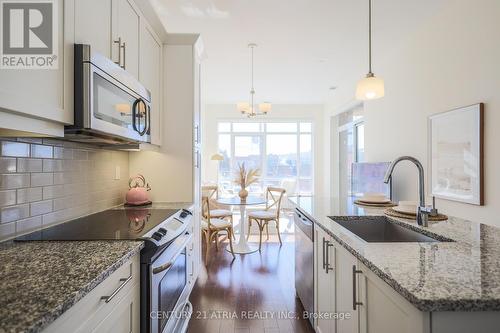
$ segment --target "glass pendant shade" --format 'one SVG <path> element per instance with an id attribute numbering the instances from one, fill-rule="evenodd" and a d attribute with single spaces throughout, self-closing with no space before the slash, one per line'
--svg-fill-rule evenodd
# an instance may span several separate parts
<path id="1" fill-rule="evenodd" d="M 372 74 L 368 74 L 367 76 L 359 81 L 358 82 L 356 90 L 356 99 L 361 100 L 371 100 L 380 98 L 384 96 L 385 92 L 384 83 L 383 79 L 376 77 Z"/>
<path id="2" fill-rule="evenodd" d="M 266 102 L 259 104 L 259 111 L 265 114 L 266 114 L 271 111 L 271 103 L 267 102 Z"/>
<path id="3" fill-rule="evenodd" d="M 250 104 L 247 102 L 239 102 L 241 103 L 237 103 L 237 110 L 243 114 L 248 113 L 250 113 Z"/>

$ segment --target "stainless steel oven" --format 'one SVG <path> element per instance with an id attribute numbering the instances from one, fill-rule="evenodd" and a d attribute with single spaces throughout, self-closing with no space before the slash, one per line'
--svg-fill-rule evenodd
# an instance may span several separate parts
<path id="1" fill-rule="evenodd" d="M 143 310 L 147 311 L 146 315 L 141 318 L 148 318 L 147 322 L 144 322 L 142 326 L 142 332 L 157 333 L 168 333 L 172 332 L 179 333 L 186 331 L 188 322 L 192 312 L 192 307 L 188 300 L 189 294 L 187 260 L 187 247 L 193 237 L 188 231 L 182 235 L 178 237 L 156 258 L 150 264 L 143 264 L 144 281 L 147 283 L 140 288 L 146 288 L 149 292 L 149 297 L 148 304 Z"/>
<path id="2" fill-rule="evenodd" d="M 75 44 L 74 51 L 74 125 L 65 127 L 65 137 L 71 140 L 90 143 L 112 144 L 116 143 L 121 144 L 143 142 L 150 142 L 151 134 L 151 113 L 156 111 L 151 109 L 151 96 L 149 91 L 129 73 L 109 59 L 97 53 L 92 53 L 90 45 Z"/>

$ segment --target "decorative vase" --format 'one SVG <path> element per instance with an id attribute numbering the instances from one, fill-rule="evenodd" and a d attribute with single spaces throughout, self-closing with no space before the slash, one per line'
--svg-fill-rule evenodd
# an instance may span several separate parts
<path id="1" fill-rule="evenodd" d="M 243 189 L 240 190 L 238 194 L 241 199 L 242 200 L 246 200 L 247 196 L 248 196 L 248 192 L 247 190 L 243 188 Z"/>

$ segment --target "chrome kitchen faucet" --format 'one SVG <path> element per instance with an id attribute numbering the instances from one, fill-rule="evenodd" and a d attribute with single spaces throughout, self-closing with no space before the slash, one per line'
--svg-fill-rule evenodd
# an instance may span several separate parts
<path id="1" fill-rule="evenodd" d="M 409 156 L 401 156 L 394 160 L 389 167 L 384 177 L 384 183 L 388 183 L 392 176 L 395 166 L 400 162 L 405 160 L 409 161 L 413 163 L 417 166 L 419 173 L 419 204 L 417 214 L 417 224 L 421 226 L 427 227 L 429 215 L 435 211 L 434 208 L 426 207 L 425 203 L 424 176 L 424 170 L 422 165 L 416 158 Z"/>

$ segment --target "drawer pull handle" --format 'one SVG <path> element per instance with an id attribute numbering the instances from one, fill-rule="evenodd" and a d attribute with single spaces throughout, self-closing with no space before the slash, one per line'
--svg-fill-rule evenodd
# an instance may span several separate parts
<path id="1" fill-rule="evenodd" d="M 355 265 L 353 265 L 352 268 L 352 275 L 353 293 L 353 310 L 357 310 L 357 306 L 362 306 L 363 304 L 362 302 L 358 302 L 357 299 L 357 295 L 356 276 L 357 274 L 361 274 L 362 272 L 361 270 L 357 270 Z"/>
<path id="2" fill-rule="evenodd" d="M 126 284 L 132 279 L 132 275 L 131 275 L 127 278 L 122 278 L 118 281 L 123 282 L 108 296 L 103 296 L 102 295 L 101 300 L 105 300 L 105 303 L 109 303 L 120 291 L 122 289 L 123 289 Z"/>

